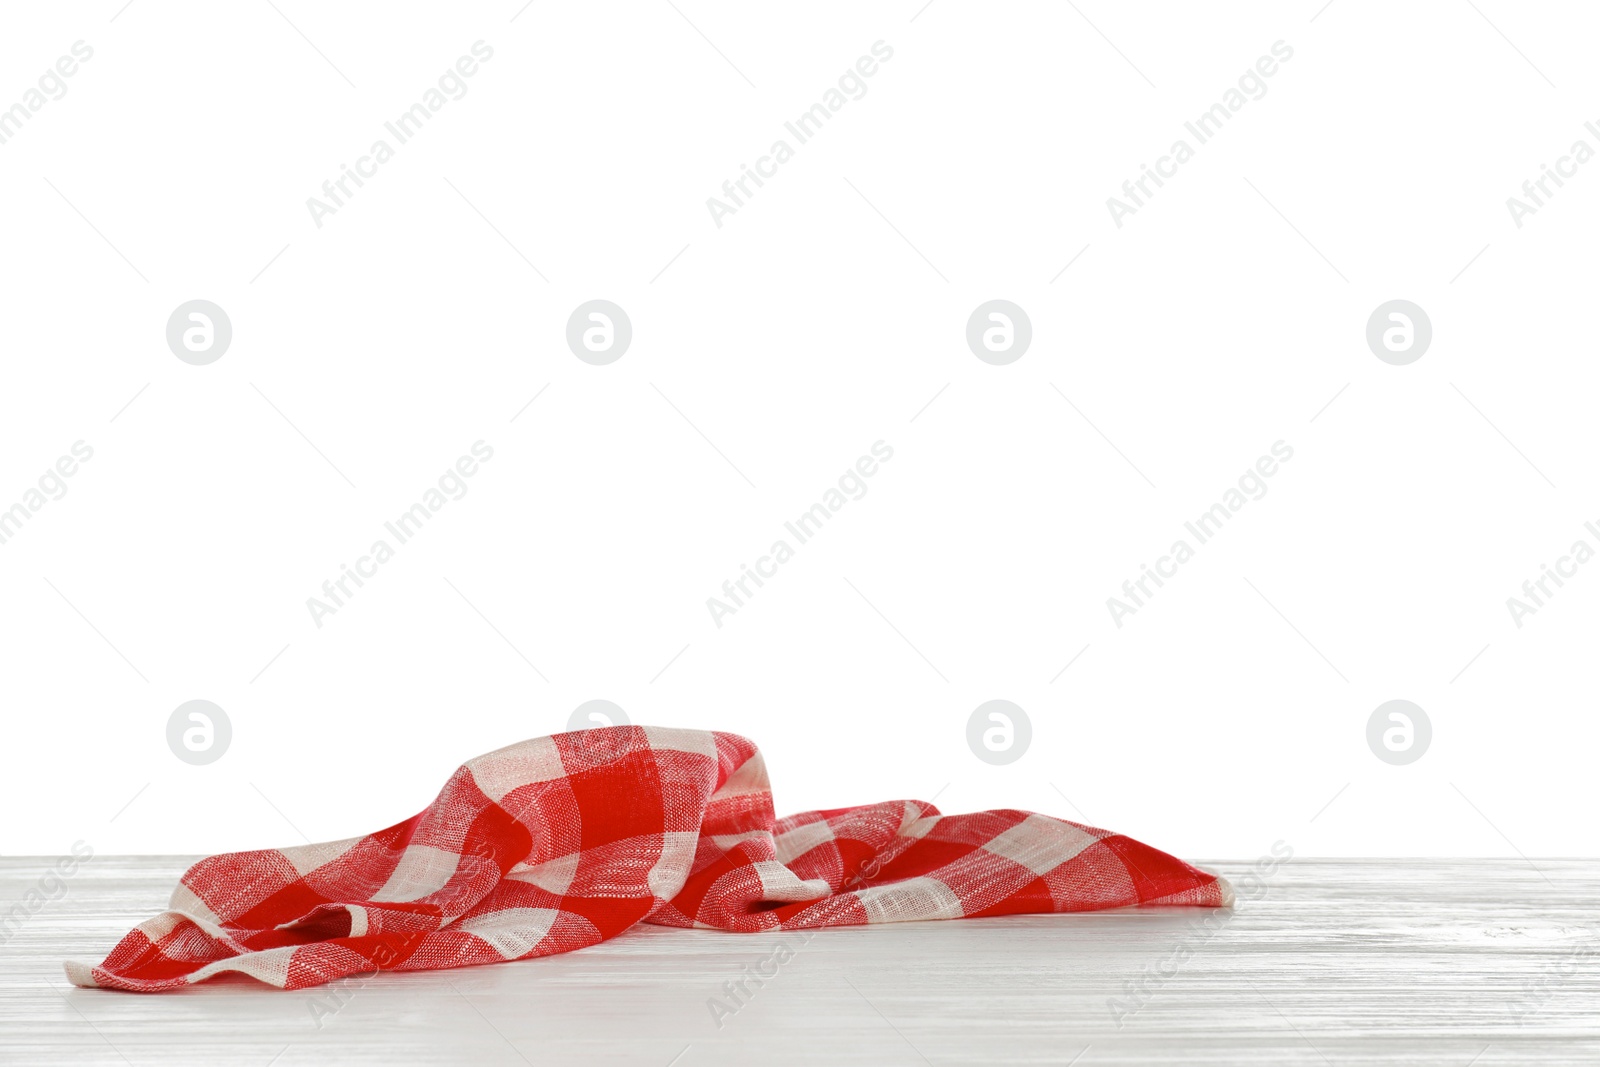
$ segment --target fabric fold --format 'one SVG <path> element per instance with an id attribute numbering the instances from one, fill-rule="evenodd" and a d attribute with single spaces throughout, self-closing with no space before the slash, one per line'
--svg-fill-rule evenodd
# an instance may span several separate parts
<path id="1" fill-rule="evenodd" d="M 231 971 L 289 990 L 382 970 L 429 970 L 537 957 L 579 949 L 619 935 L 639 922 L 742 933 L 1026 913 L 1059 913 L 1139 905 L 1232 906 L 1232 892 L 1225 880 L 1120 834 L 1029 812 L 1006 809 L 947 817 L 926 801 L 904 800 L 775 818 L 765 765 L 754 743 L 731 733 L 620 725 L 532 739 L 472 759 L 457 770 L 425 812 L 374 834 L 328 843 L 218 855 L 199 861 L 183 875 L 166 911 L 129 932 L 99 965 L 67 962 L 67 976 L 75 985 L 145 992 L 177 989 Z"/>

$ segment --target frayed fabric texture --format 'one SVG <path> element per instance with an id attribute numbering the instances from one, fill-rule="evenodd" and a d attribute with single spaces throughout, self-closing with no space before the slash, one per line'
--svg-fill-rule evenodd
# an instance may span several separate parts
<path id="1" fill-rule="evenodd" d="M 172 894 L 168 911 L 131 930 L 100 964 L 67 963 L 67 975 L 75 985 L 145 992 L 169 991 L 233 971 L 285 990 L 313 986 L 355 974 L 449 968 L 552 955 L 597 944 L 642 923 L 745 933 L 1026 913 L 1060 913 L 1139 905 L 1230 906 L 1233 896 L 1225 880 L 1120 834 L 1013 809 L 946 817 L 925 801 L 903 800 L 775 818 L 766 770 L 757 746 L 736 734 L 621 725 L 529 740 L 473 759 L 455 772 L 431 806 L 413 818 L 367 836 L 328 843 L 212 856 L 189 868 Z"/>

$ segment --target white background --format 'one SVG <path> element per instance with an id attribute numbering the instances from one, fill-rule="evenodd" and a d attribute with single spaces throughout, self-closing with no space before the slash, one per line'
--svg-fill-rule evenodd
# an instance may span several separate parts
<path id="1" fill-rule="evenodd" d="M 1585 168 L 1519 230 L 1504 203 L 1600 118 L 1592 12 L 1577 4 L 1310 2 L 1302 4 L 803 4 L 521 2 L 436 6 L 111 2 L 6 8 L 0 43 L 0 106 L 11 106 L 79 39 L 95 55 L 0 151 L 4 387 L 0 392 L 0 507 L 10 507 L 79 439 L 95 457 L 0 550 L 3 851 L 204 852 L 339 838 L 380 828 L 419 811 L 465 758 L 564 726 L 581 701 L 616 700 L 634 721 L 739 731 L 765 749 L 780 813 L 935 793 L 944 811 L 1020 806 L 1112 827 L 1187 857 L 1255 857 L 1283 838 L 1301 855 L 1592 855 L 1596 565 L 1583 570 L 1519 630 L 1504 603 L 1598 519 L 1592 267 L 1600 162 Z M 1280 439 L 1295 457 L 1143 610 L 1116 628 L 1105 603 Z M 714 627 L 705 603 L 880 439 L 895 457 L 743 610 Z M 495 457 L 345 608 L 315 627 L 305 604 L 480 439 Z M 1281 39 L 1294 58 L 1120 230 L 1105 204 Z M 705 205 L 881 39 L 894 58 L 721 229 Z M 494 58 L 321 229 L 305 206 L 480 39 Z M 568 314 L 593 297 L 618 302 L 633 320 L 633 347 L 610 367 L 580 363 L 563 340 Z M 1027 709 L 1034 742 L 1018 763 L 991 768 L 966 748 L 967 716 L 992 697 Z M 1387 366 L 1365 346 L 1368 314 L 1394 297 L 1427 309 L 1435 339 L 1418 363 Z M 1367 716 L 1394 697 L 1426 708 L 1435 737 L 1420 762 L 1389 767 L 1366 747 Z M 994 297 L 1027 309 L 1033 346 L 1009 367 L 980 363 L 964 342 L 967 316 Z M 192 768 L 166 748 L 167 716 L 197 697 L 227 710 L 234 740 L 221 761 Z M 167 316 L 196 297 L 222 305 L 235 334 L 223 359 L 194 368 L 166 348 Z"/>

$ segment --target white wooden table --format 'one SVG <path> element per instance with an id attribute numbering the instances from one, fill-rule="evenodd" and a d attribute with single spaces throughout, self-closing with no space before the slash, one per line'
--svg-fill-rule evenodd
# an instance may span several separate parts
<path id="1" fill-rule="evenodd" d="M 239 981 L 154 997 L 71 988 L 63 978 L 62 958 L 98 960 L 132 924 L 161 910 L 186 857 L 94 857 L 0 948 L 0 1064 L 192 1064 L 604 1064 L 689 1067 L 707 1064 L 1147 1064 L 1600 1064 L 1600 861 L 1309 861 L 1293 860 L 1275 872 L 1263 894 L 1228 913 L 1175 908 L 823 930 L 811 938 L 731 935 L 642 927 L 604 945 L 553 958 L 446 972 L 383 976 L 290 994 Z M 718 1027 L 708 1006 L 744 968 L 772 955 L 780 939 L 796 951 Z M 0 858 L 0 915 L 39 881 L 47 860 Z M 1108 1000 L 1137 1004 L 1125 986 L 1146 974 L 1142 1004 L 1117 1023 Z M 1206 864 L 1232 876 L 1245 865 Z"/>

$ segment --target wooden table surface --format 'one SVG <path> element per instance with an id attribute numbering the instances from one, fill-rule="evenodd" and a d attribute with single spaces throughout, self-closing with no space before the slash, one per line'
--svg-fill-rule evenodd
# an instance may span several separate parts
<path id="1" fill-rule="evenodd" d="M 753 936 L 642 927 L 600 946 L 553 958 L 442 972 L 383 975 L 300 992 L 275 991 L 240 980 L 155 997 L 71 988 L 61 972 L 62 959 L 98 960 L 132 924 L 159 911 L 188 857 L 94 857 L 0 946 L 0 1062 L 11 1064 L 276 1064 L 603 1064 L 687 1067 L 714 1063 L 959 1064 L 1426 1064 L 1431 1065 L 1600 1064 L 1600 860 L 1289 861 L 1229 913 L 1187 909 L 1135 909 L 1087 915 L 1018 917 Z M 0 858 L 0 916 L 40 883 L 50 862 L 40 858 Z M 775 955 L 776 974 L 734 1000 L 724 986 Z M 1248 865 L 1222 862 L 1205 865 L 1234 877 Z"/>

